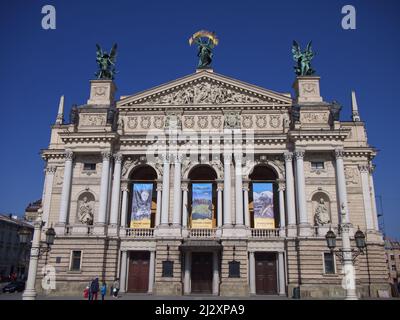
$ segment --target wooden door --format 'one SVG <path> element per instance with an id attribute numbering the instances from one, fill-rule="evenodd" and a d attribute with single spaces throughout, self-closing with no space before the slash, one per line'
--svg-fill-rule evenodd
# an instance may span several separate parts
<path id="1" fill-rule="evenodd" d="M 263 294 L 272 295 L 277 294 L 277 278 L 276 257 L 276 253 L 255 253 L 255 260 L 256 268 L 255 266 L 256 280 L 256 294 Z"/>
<path id="2" fill-rule="evenodd" d="M 202 253 L 192 252 L 191 275 L 191 293 L 212 293 L 213 263 L 213 257 L 212 253 Z"/>
<path id="3" fill-rule="evenodd" d="M 146 293 L 148 290 L 149 275 L 149 271 L 150 253 L 148 252 L 131 252 L 129 262 L 128 285 L 128 292 Z"/>

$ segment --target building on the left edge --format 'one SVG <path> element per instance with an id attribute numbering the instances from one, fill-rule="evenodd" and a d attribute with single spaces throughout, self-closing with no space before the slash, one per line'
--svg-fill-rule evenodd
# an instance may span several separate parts
<path id="1" fill-rule="evenodd" d="M 33 226 L 28 222 L 21 219 L 14 215 L 8 215 L 2 214 L 0 217 L 0 279 L 5 280 L 9 279 L 10 275 L 15 275 L 17 279 L 22 279 L 26 278 L 28 270 L 29 262 L 30 247 L 20 243 L 18 233 L 21 228 L 25 228 L 30 231 L 32 237 L 33 232 Z"/>

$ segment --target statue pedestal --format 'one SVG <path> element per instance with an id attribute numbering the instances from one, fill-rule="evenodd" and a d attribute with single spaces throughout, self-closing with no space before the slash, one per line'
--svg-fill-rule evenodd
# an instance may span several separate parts
<path id="1" fill-rule="evenodd" d="M 310 103 L 315 103 L 324 102 L 320 94 L 320 84 L 319 86 L 320 77 L 316 76 L 298 76 L 295 81 L 293 85 L 295 92 L 295 101 L 297 104 Z"/>
<path id="2" fill-rule="evenodd" d="M 113 105 L 114 101 L 114 95 L 117 88 L 112 80 L 91 80 L 90 83 L 91 86 L 90 91 L 90 99 L 86 102 L 90 105 L 94 105 L 107 106 Z"/>

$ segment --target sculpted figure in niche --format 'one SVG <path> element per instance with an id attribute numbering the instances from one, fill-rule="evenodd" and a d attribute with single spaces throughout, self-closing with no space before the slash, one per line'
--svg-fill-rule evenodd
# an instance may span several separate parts
<path id="1" fill-rule="evenodd" d="M 80 201 L 79 210 L 78 208 L 79 221 L 83 223 L 88 225 L 92 225 L 93 223 L 93 209 L 91 203 L 89 202 L 87 197 L 86 196 Z"/>
<path id="2" fill-rule="evenodd" d="M 323 198 L 320 198 L 320 200 L 315 212 L 314 221 L 315 219 L 315 225 L 322 225 L 330 223 L 330 219 L 328 211 L 328 209 Z"/>

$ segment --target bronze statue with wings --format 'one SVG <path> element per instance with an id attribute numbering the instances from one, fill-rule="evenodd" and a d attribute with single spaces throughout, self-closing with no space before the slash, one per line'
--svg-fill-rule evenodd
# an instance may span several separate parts
<path id="1" fill-rule="evenodd" d="M 309 76 L 314 74 L 315 72 L 316 71 L 311 68 L 311 60 L 314 58 L 315 54 L 312 50 L 311 41 L 309 42 L 305 51 L 303 52 L 302 53 L 299 44 L 295 41 L 293 41 L 292 52 L 294 61 L 297 63 L 294 67 L 296 75 L 301 76 Z"/>
<path id="2" fill-rule="evenodd" d="M 114 77 L 116 73 L 117 73 L 115 68 L 117 44 L 114 44 L 109 54 L 101 49 L 101 48 L 97 43 L 96 45 L 97 50 L 96 53 L 96 61 L 98 65 L 99 70 L 97 71 L 95 75 L 96 75 L 97 79 L 108 80 L 114 80 Z"/>

